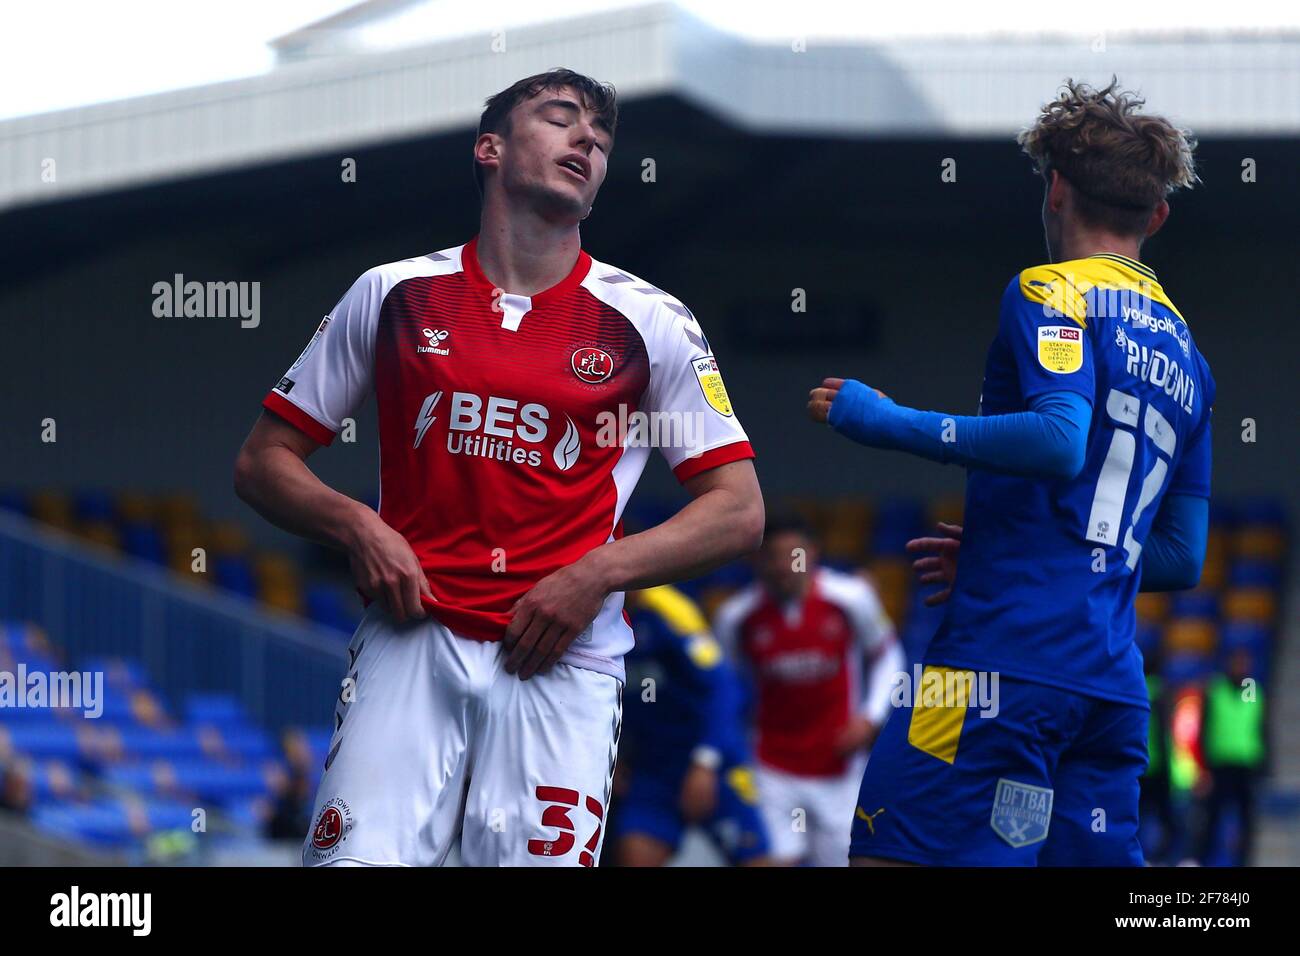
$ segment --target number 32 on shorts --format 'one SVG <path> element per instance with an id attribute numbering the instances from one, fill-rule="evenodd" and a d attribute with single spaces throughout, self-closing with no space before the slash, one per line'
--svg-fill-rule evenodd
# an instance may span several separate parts
<path id="1" fill-rule="evenodd" d="M 577 832 L 571 814 L 579 805 L 580 795 L 578 791 L 566 788 L 540 786 L 536 787 L 536 798 L 546 805 L 542 811 L 541 824 L 559 831 L 555 837 L 547 839 L 529 839 L 528 852 L 534 856 L 557 857 L 563 856 L 570 852 L 576 844 Z M 596 819 L 595 828 L 586 842 L 579 858 L 580 865 L 590 867 L 595 866 L 595 853 L 599 845 L 603 824 L 603 807 L 600 801 L 588 795 L 585 799 L 586 811 Z"/>

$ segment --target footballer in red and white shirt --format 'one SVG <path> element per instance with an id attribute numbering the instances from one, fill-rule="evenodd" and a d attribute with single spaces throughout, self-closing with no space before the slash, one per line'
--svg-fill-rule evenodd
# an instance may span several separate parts
<path id="1" fill-rule="evenodd" d="M 755 549 L 762 537 L 763 507 L 748 445 L 699 322 L 679 300 L 630 273 L 593 259 L 580 245 L 579 229 L 604 178 L 618 113 L 613 88 L 561 69 L 520 81 L 487 101 L 473 152 L 483 202 L 479 235 L 464 244 L 368 270 L 352 285 L 269 396 L 236 464 L 236 490 L 266 518 L 287 529 L 346 550 L 359 588 L 372 602 L 349 647 L 350 663 L 303 859 L 305 864 L 441 865 L 455 843 L 469 865 L 594 865 L 599 857 L 621 717 L 622 659 L 634 640 L 623 610 L 623 591 L 688 578 Z M 373 392 L 377 404 L 382 496 L 378 513 L 322 484 L 304 463 Z M 620 519 L 654 444 L 693 499 L 678 514 L 656 527 L 624 538 Z"/>
<path id="2" fill-rule="evenodd" d="M 726 601 L 717 612 L 714 632 L 752 676 L 754 685 L 758 796 L 776 860 L 788 864 L 806 861 L 818 866 L 847 866 L 851 827 L 867 751 L 891 712 L 890 690 L 906 662 L 891 622 L 871 585 L 859 577 L 819 566 L 815 538 L 797 517 L 778 517 L 770 521 L 756 565 L 758 581 Z"/>

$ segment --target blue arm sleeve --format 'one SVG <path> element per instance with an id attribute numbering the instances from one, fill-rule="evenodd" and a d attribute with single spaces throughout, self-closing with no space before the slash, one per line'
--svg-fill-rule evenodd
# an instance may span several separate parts
<path id="1" fill-rule="evenodd" d="M 740 717 L 740 698 L 742 693 L 738 676 L 728 663 L 724 663 L 719 669 L 721 673 L 713 689 L 705 732 L 701 744 L 717 750 L 723 757 L 724 762 L 744 762 L 744 740 Z"/>
<path id="2" fill-rule="evenodd" d="M 1209 501 L 1205 497 L 1177 494 L 1165 494 L 1141 552 L 1141 591 L 1166 591 L 1193 588 L 1198 583 L 1206 551 L 1209 520 Z"/>
<path id="3" fill-rule="evenodd" d="M 900 450 L 940 462 L 1040 478 L 1073 478 L 1083 468 L 1092 405 L 1078 392 L 1061 390 L 1041 394 L 1031 399 L 1030 411 L 993 416 L 954 416 L 899 406 L 858 381 L 848 380 L 832 402 L 829 418 L 831 427 L 854 440 L 873 447 Z"/>

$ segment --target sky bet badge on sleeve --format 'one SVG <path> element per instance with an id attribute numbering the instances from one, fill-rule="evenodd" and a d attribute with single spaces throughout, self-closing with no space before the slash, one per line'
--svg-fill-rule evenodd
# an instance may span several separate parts
<path id="1" fill-rule="evenodd" d="M 1054 790 L 1033 786 L 1001 777 L 997 783 L 990 824 L 996 833 L 1014 848 L 1024 847 L 1046 839 L 1050 823 Z"/>
<path id="2" fill-rule="evenodd" d="M 1057 326 L 1044 326 L 1038 328 L 1038 359 L 1043 368 L 1051 372 L 1059 374 L 1066 374 L 1078 371 L 1082 366 L 1083 353 L 1082 331 L 1079 327 Z"/>
<path id="3" fill-rule="evenodd" d="M 693 359 L 694 370 L 705 397 L 711 407 L 721 415 L 732 418 L 732 407 L 715 358 L 711 354 Z"/>

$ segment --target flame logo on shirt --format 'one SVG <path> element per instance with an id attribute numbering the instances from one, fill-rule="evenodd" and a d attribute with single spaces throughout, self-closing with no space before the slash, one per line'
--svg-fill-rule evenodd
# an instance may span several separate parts
<path id="1" fill-rule="evenodd" d="M 578 460 L 581 449 L 581 443 L 578 430 L 572 419 L 566 415 L 567 426 L 564 434 L 553 450 L 553 459 L 559 471 L 569 471 Z"/>

